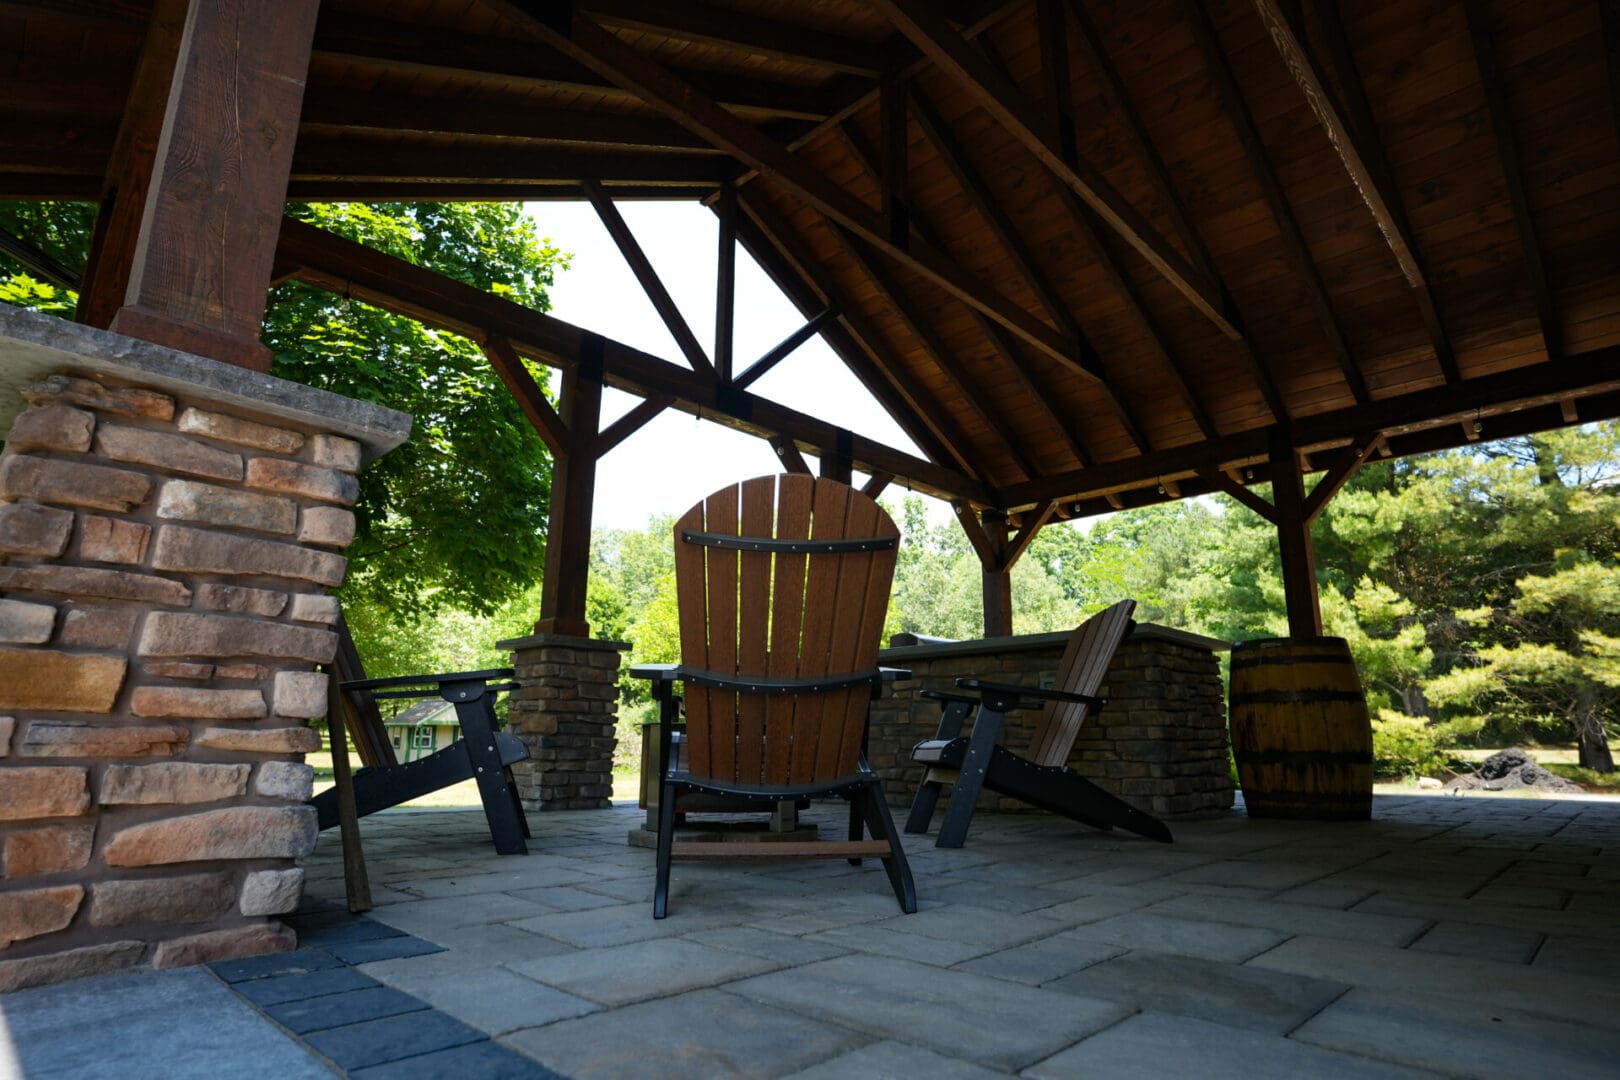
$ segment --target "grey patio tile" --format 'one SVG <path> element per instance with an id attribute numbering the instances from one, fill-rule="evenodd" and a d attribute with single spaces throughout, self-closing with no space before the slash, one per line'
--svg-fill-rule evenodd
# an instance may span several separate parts
<path id="1" fill-rule="evenodd" d="M 1591 911 L 1579 910 L 1579 896 L 1571 910 L 1558 911 L 1472 903 L 1462 900 L 1422 899 L 1383 890 L 1354 905 L 1353 911 L 1473 923 L 1512 928 L 1533 928 L 1552 935 L 1584 937 L 1620 941 L 1620 920 L 1613 919 L 1613 900 L 1609 899 L 1606 906 L 1595 905 Z"/>
<path id="2" fill-rule="evenodd" d="M 705 946 L 684 939 L 659 939 L 507 964 L 513 971 L 580 997 L 609 1006 L 622 1005 L 654 997 L 667 996 L 776 969 L 782 964 L 759 956 Z"/>
<path id="3" fill-rule="evenodd" d="M 696 931 L 682 936 L 686 939 L 706 945 L 742 952 L 772 960 L 785 965 L 804 964 L 844 954 L 847 950 L 836 945 L 783 933 L 776 933 L 747 926 L 738 926 Z"/>
<path id="4" fill-rule="evenodd" d="M 911 1080 L 923 1077 L 934 1080 L 1007 1080 L 1011 1074 L 992 1070 L 958 1059 L 946 1057 L 923 1048 L 897 1042 L 885 1041 L 869 1045 L 790 1075 L 782 1080 Z"/>
<path id="5" fill-rule="evenodd" d="M 0 998 L 4 1037 L 0 1041 L 0 1075 L 89 1080 L 218 1080 L 234 1061 L 252 1061 L 255 1070 L 279 1080 L 332 1080 L 326 1067 L 206 971 L 196 968 L 171 971 L 132 971 L 11 992 Z"/>
<path id="6" fill-rule="evenodd" d="M 1284 941 L 1289 935 L 1266 929 L 1141 912 L 1132 912 L 1081 925 L 1068 932 L 1073 936 L 1136 949 L 1146 949 L 1232 962 L 1241 962 Z"/>
<path id="7" fill-rule="evenodd" d="M 435 971 L 394 972 L 383 978 L 441 1011 L 492 1036 L 523 1028 L 538 1026 L 596 1011 L 600 1006 L 500 967 L 481 966 Z"/>
<path id="8" fill-rule="evenodd" d="M 1504 1009 L 1483 1010 L 1475 1005 L 1438 996 L 1355 989 L 1293 1032 L 1296 1040 L 1471 1077 L 1540 1080 L 1554 1076 L 1571 1080 L 1613 1078 L 1620 1053 L 1620 1033 Z"/>
<path id="9" fill-rule="evenodd" d="M 428 1003 L 389 987 L 381 986 L 266 1006 L 265 1012 L 288 1030 L 300 1035 L 319 1030 L 426 1009 Z"/>
<path id="10" fill-rule="evenodd" d="M 918 1043 L 945 1054 L 1013 1071 L 1119 1019 L 1130 1010 L 1114 1004 L 1082 998 L 1066 999 L 1063 1010 L 1050 1008 L 1050 998 L 1029 987 L 954 970 L 944 970 L 904 960 L 880 960 L 850 955 L 730 984 L 726 992 L 830 1020 L 879 1037 Z"/>
<path id="11" fill-rule="evenodd" d="M 327 946 L 327 950 L 346 963 L 356 965 L 376 961 L 436 953 L 444 950 L 442 946 L 415 936 L 401 935 L 400 936 L 337 944 Z"/>
<path id="12" fill-rule="evenodd" d="M 366 917 L 342 911 L 328 914 L 320 919 L 311 921 L 287 920 L 298 934 L 300 947 L 316 947 L 331 951 L 329 946 L 399 936 L 402 932 L 395 928 Z"/>
<path id="13" fill-rule="evenodd" d="M 1143 909 L 1169 896 L 1183 895 L 1182 890 L 1149 891 L 1122 890 L 1094 891 L 1084 890 L 1071 900 L 1038 910 L 1035 914 L 1071 926 L 1094 922 L 1124 913 Z"/>
<path id="14" fill-rule="evenodd" d="M 1142 1012 L 1022 1072 L 1029 1080 L 1091 1080 L 1102 1076 L 1114 1080 L 1157 1080 L 1169 1076 L 1197 1077 L 1201 1080 L 1298 1080 L 1303 1077 L 1331 1077 L 1335 1080 L 1362 1080 L 1429 1077 L 1437 1075 L 1320 1048 L 1275 1035 L 1237 1029 L 1188 1017 Z"/>
<path id="15" fill-rule="evenodd" d="M 808 935 L 805 940 L 833 949 L 836 953 L 855 952 L 906 959 L 941 967 L 946 967 L 992 952 L 993 946 L 905 933 L 890 921 L 878 923 L 863 923 L 833 928 Z"/>
<path id="16" fill-rule="evenodd" d="M 1157 903 L 1146 909 L 1149 913 L 1264 928 L 1286 933 L 1304 933 L 1397 946 L 1407 944 L 1423 931 L 1426 922 L 1421 919 L 1317 909 L 1268 901 L 1242 901 L 1206 896 L 1184 896 Z"/>
<path id="17" fill-rule="evenodd" d="M 466 1044 L 402 1060 L 355 1070 L 351 1074 L 354 1080 L 443 1080 L 448 1076 L 476 1077 L 480 1080 L 568 1080 L 556 1073 L 496 1043 L 485 1041 Z"/>
<path id="18" fill-rule="evenodd" d="M 503 922 L 452 927 L 439 927 L 423 932 L 420 936 L 443 946 L 457 957 L 470 962 L 501 962 L 508 958 L 547 955 L 569 951 L 573 947 Z"/>
<path id="19" fill-rule="evenodd" d="M 1301 935 L 1250 961 L 1252 966 L 1312 976 L 1330 970 L 1336 978 L 1360 987 L 1468 997 L 1482 1007 L 1508 1008 L 1566 1020 L 1580 1020 L 1603 1028 L 1613 1028 L 1620 1013 L 1620 989 L 1613 981 L 1547 971 L 1528 966 L 1410 951 Z"/>
<path id="20" fill-rule="evenodd" d="M 652 874 L 629 877 L 600 878 L 578 881 L 576 887 L 582 891 L 589 891 L 615 902 L 637 902 L 651 905 L 654 883 Z"/>
<path id="21" fill-rule="evenodd" d="M 485 1039 L 484 1034 L 443 1014 L 430 1010 L 376 1019 L 312 1033 L 305 1039 L 313 1048 L 345 1070 L 352 1070 L 411 1057 Z"/>
<path id="22" fill-rule="evenodd" d="M 342 961 L 319 949 L 302 948 L 293 951 L 218 962 L 209 966 L 211 971 L 228 983 L 285 975 L 299 975 L 314 971 L 342 966 Z"/>
<path id="23" fill-rule="evenodd" d="M 511 925 L 518 929 L 556 939 L 579 948 L 601 948 L 660 937 L 669 937 L 696 930 L 728 925 L 747 920 L 747 909 L 725 910 L 717 908 L 679 911 L 672 898 L 669 918 L 654 920 L 650 903 L 637 903 L 574 911 L 549 913 L 513 921 Z"/>
<path id="24" fill-rule="evenodd" d="M 371 912 L 373 918 L 411 934 L 423 935 L 437 928 L 464 926 L 479 923 L 508 922 L 543 913 L 544 908 L 502 892 L 401 903 Z"/>
<path id="25" fill-rule="evenodd" d="M 1620 942 L 1564 937 L 1547 937 L 1532 961 L 1534 968 L 1572 974 L 1611 978 L 1620 970 Z M 1611 898 L 1611 913 L 1615 901 Z"/>
<path id="26" fill-rule="evenodd" d="M 1204 864 L 1165 875 L 1162 880 L 1168 883 L 1246 887 L 1272 891 L 1299 886 L 1341 869 L 1343 865 L 1329 866 L 1291 861 L 1280 862 L 1262 858 L 1236 859 Z"/>
<path id="27" fill-rule="evenodd" d="M 377 985 L 375 981 L 352 967 L 335 967 L 301 974 L 285 975 L 249 980 L 233 984 L 233 989 L 239 994 L 262 1007 L 303 999 L 345 992 Z"/>
<path id="28" fill-rule="evenodd" d="M 954 904 L 893 918 L 873 926 L 948 942 L 982 946 L 984 950 L 1005 948 L 1065 930 L 1067 923 L 1038 915 L 1025 915 Z"/>
<path id="29" fill-rule="evenodd" d="M 1114 1001 L 1140 1009 L 1193 1017 L 1232 1027 L 1284 1035 L 1350 988 L 1345 984 L 1315 978 L 1260 970 L 1227 963 L 1146 950 L 1130 952 L 1047 984 L 1045 988 Z"/>
<path id="30" fill-rule="evenodd" d="M 1033 986 L 1044 984 L 1120 954 L 1124 951 L 1121 947 L 1080 939 L 1065 934 L 1039 940 L 959 963 L 956 969 Z"/>
<path id="31" fill-rule="evenodd" d="M 1272 899 L 1285 903 L 1342 910 L 1349 908 L 1373 894 L 1374 889 L 1317 882 L 1311 882 L 1276 894 Z"/>
<path id="32" fill-rule="evenodd" d="M 1498 961 L 1503 963 L 1528 964 L 1536 954 L 1544 936 L 1537 931 L 1443 921 L 1437 923 L 1407 947 L 1411 950 Z"/>
<path id="33" fill-rule="evenodd" d="M 1074 898 L 1076 894 L 1074 890 L 1044 886 L 1027 886 L 1019 888 L 1009 888 L 996 882 L 973 879 L 952 880 L 930 877 L 927 889 L 930 898 L 951 905 L 963 904 L 985 909 L 1024 913 L 1066 902 Z"/>
<path id="34" fill-rule="evenodd" d="M 714 990 L 700 990 L 670 998 L 646 1002 L 503 1036 L 500 1042 L 575 1080 L 623 1080 L 627 1077 L 655 1075 L 662 1080 L 706 1080 L 784 1075 L 858 1047 L 867 1039 L 846 1029 Z"/>
<path id="35" fill-rule="evenodd" d="M 623 902 L 619 897 L 607 895 L 599 891 L 591 891 L 571 885 L 549 885 L 533 888 L 507 890 L 509 894 L 552 911 L 570 911 L 617 905 Z"/>
<path id="36" fill-rule="evenodd" d="M 1562 889 L 1523 885 L 1513 885 L 1492 883 L 1474 893 L 1470 898 L 1476 904 L 1481 903 L 1560 910 L 1568 904 L 1571 898 L 1570 893 Z"/>

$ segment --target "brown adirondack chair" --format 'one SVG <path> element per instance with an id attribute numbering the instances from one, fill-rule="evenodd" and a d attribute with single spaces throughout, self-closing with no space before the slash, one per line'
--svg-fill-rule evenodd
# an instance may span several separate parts
<path id="1" fill-rule="evenodd" d="M 936 841 L 937 847 L 958 848 L 964 843 L 980 790 L 986 788 L 1104 830 L 1116 826 L 1152 839 L 1171 843 L 1171 832 L 1157 818 L 1130 806 L 1065 766 L 1085 716 L 1107 704 L 1096 693 L 1121 642 L 1131 630 L 1135 600 L 1125 600 L 1084 621 L 1071 635 L 1062 656 L 1054 690 L 964 678 L 956 684 L 974 695 L 926 691 L 924 695 L 944 702 L 936 738 L 916 744 L 912 760 L 928 767 L 906 824 L 907 833 L 926 833 L 943 784 L 953 784 L 947 812 Z M 1027 750 L 1020 756 L 997 744 L 1006 711 L 1042 707 L 1046 708 Z M 971 734 L 963 737 L 960 732 L 968 715 L 976 712 Z"/>
<path id="2" fill-rule="evenodd" d="M 871 498 L 834 480 L 791 474 L 762 477 L 724 488 L 691 508 L 674 526 L 682 664 L 636 666 L 631 675 L 651 680 L 661 711 L 659 830 L 654 918 L 666 915 L 671 864 L 674 859 L 821 857 L 880 858 L 903 912 L 916 911 L 915 888 L 881 785 L 864 758 L 868 706 L 885 679 L 876 662 L 896 557 L 899 530 Z M 681 842 L 674 839 L 676 803 L 690 792 L 720 796 L 767 808 L 787 800 L 838 796 L 850 802 L 849 841 Z M 679 721 L 674 683 L 684 683 L 684 737 L 672 735 Z"/>

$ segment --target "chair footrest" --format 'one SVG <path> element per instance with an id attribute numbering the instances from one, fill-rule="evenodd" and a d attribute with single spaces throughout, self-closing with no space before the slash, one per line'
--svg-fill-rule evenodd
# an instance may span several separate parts
<path id="1" fill-rule="evenodd" d="M 912 761 L 922 764 L 934 765 L 941 763 L 942 757 L 953 742 L 958 740 L 935 739 L 917 743 L 912 750 Z"/>
<path id="2" fill-rule="evenodd" d="M 673 859 L 693 860 L 811 858 L 887 858 L 893 853 L 889 842 L 881 840 L 864 841 L 758 842 L 711 842 L 675 841 L 670 848 Z"/>

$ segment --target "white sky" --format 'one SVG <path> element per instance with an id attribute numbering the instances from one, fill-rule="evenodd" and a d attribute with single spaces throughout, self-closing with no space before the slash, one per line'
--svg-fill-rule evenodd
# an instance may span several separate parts
<path id="1" fill-rule="evenodd" d="M 612 451 L 598 465 L 594 526 L 641 529 L 653 513 L 679 513 L 728 482 L 782 470 L 767 442 L 669 408 Z M 553 316 L 683 365 L 681 353 L 588 202 L 528 204 L 542 234 L 574 258 L 550 290 Z M 712 350 L 718 229 L 714 213 L 699 204 L 682 202 L 623 202 L 618 208 L 700 343 Z M 919 451 L 818 336 L 811 338 L 750 388 L 757 394 L 919 456 Z M 739 372 L 806 321 L 739 245 L 737 254 L 734 368 Z M 640 399 L 609 388 L 604 399 L 603 427 L 631 408 Z"/>

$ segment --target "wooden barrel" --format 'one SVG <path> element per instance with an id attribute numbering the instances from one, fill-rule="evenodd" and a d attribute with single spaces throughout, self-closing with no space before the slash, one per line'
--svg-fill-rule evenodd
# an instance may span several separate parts
<path id="1" fill-rule="evenodd" d="M 1338 638 L 1288 638 L 1250 641 L 1235 645 L 1231 653 L 1230 720 L 1232 743 L 1245 805 L 1251 817 L 1328 820 L 1365 820 L 1371 817 L 1372 773 L 1372 733 L 1365 697 L 1347 642 Z"/>

